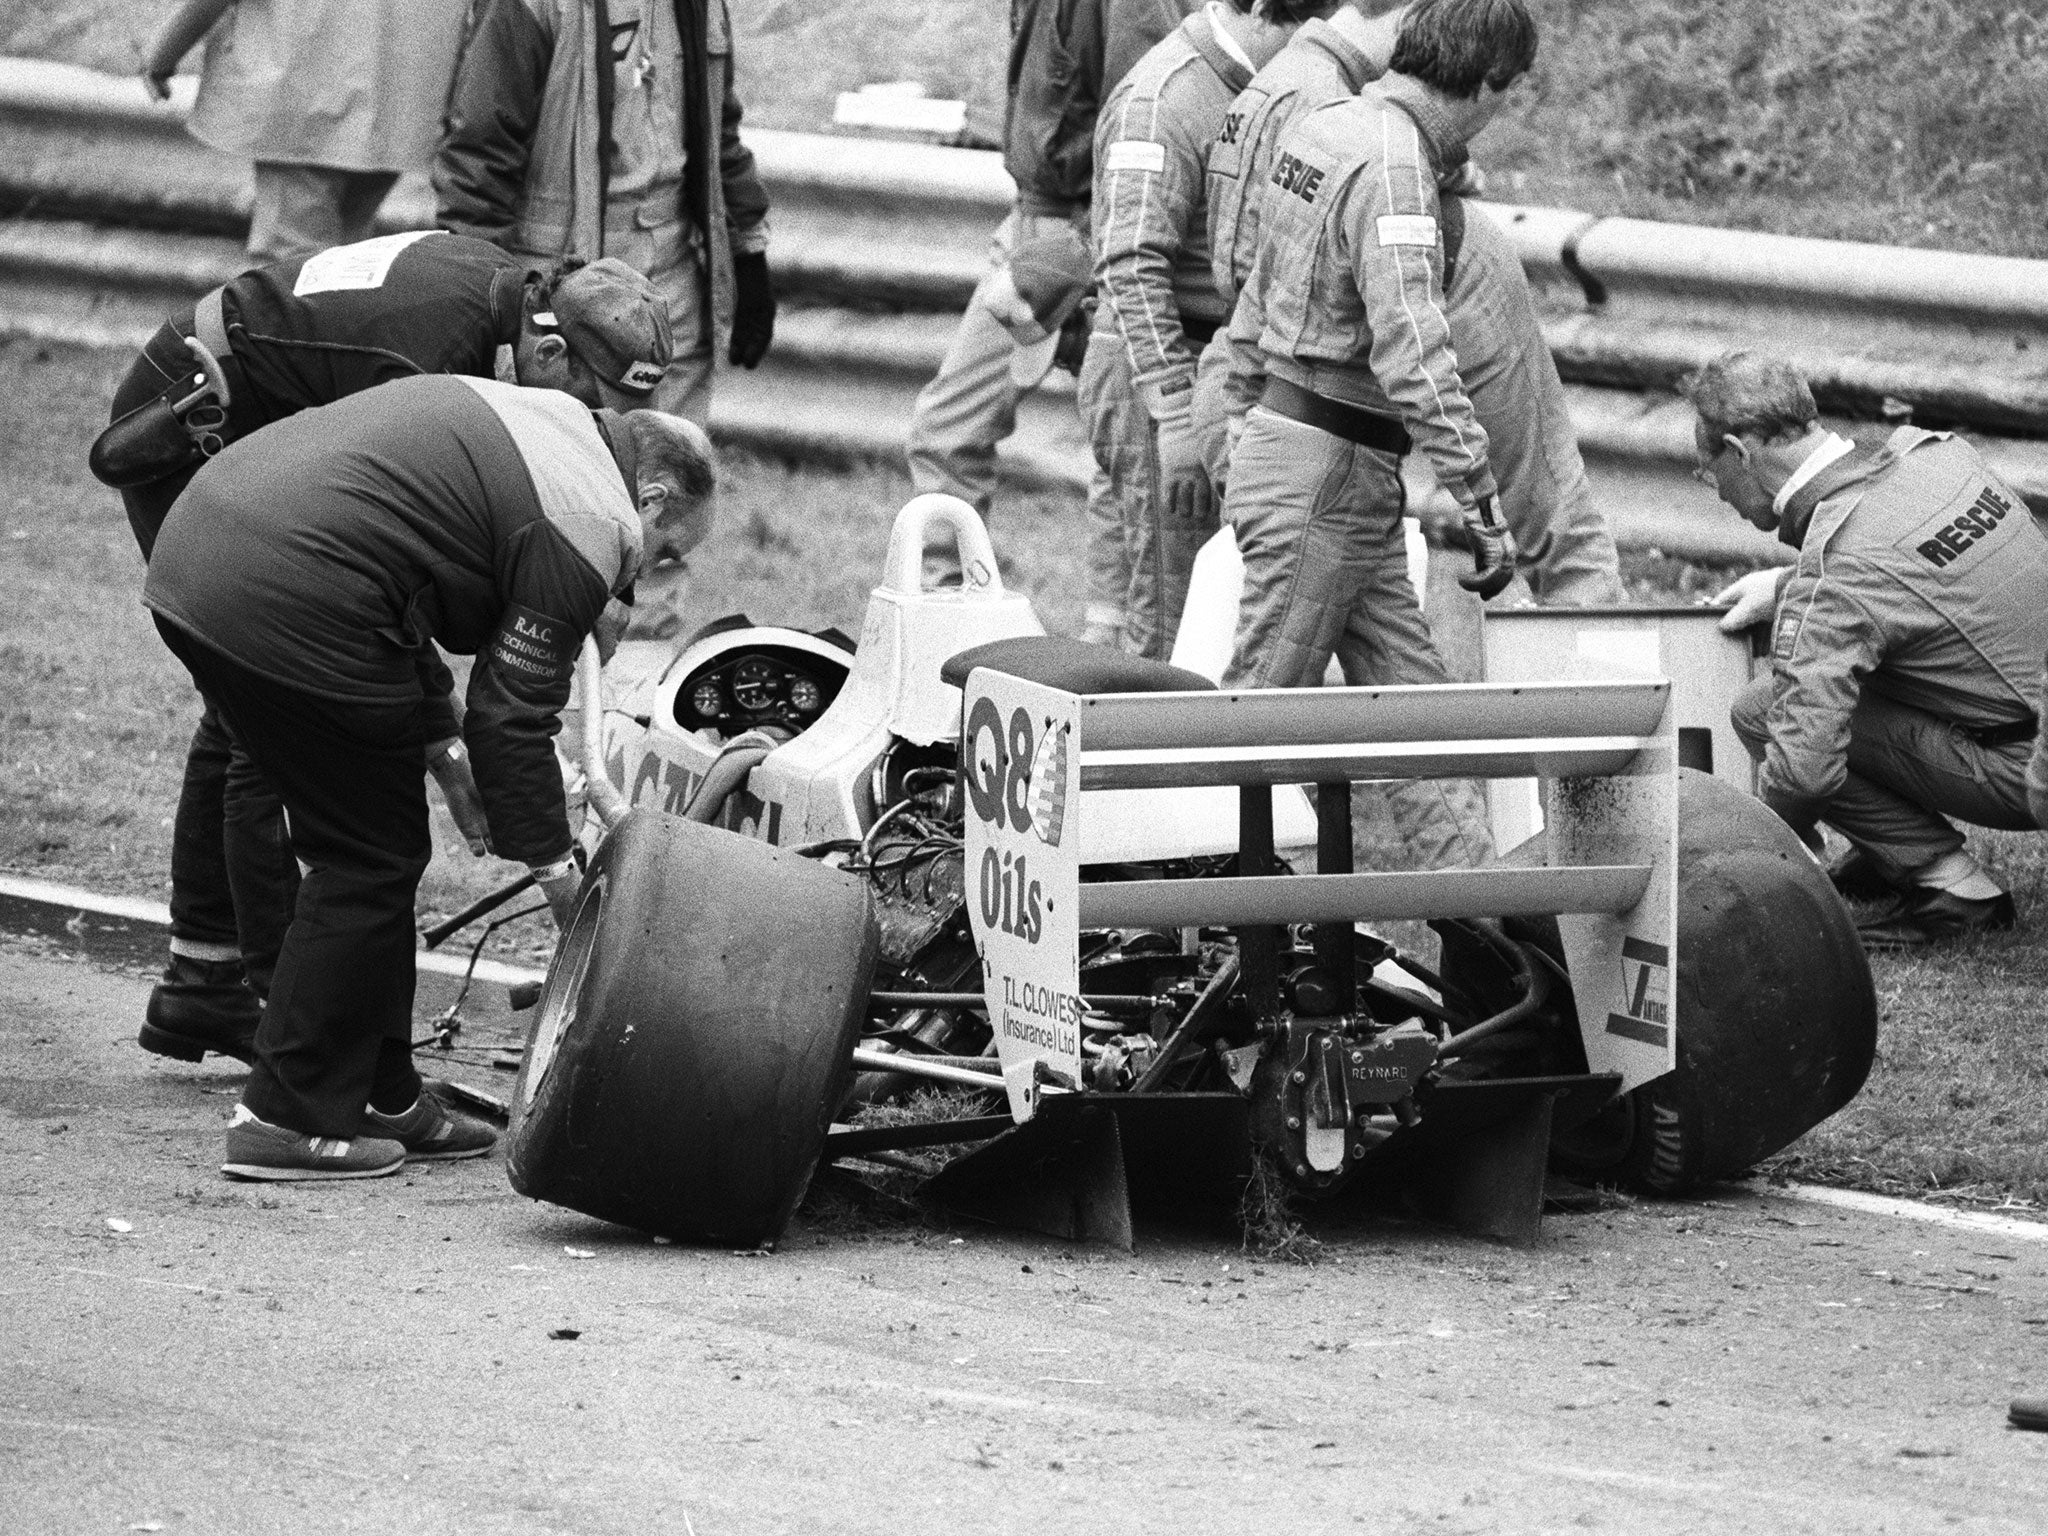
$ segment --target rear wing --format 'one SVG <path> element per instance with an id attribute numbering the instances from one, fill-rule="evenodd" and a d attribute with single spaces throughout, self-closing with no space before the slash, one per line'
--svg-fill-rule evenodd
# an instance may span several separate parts
<path id="1" fill-rule="evenodd" d="M 1231 927 L 1239 931 L 1246 991 L 1261 1012 L 1279 1011 L 1277 960 L 1285 924 L 1316 923 L 1316 950 L 1348 979 L 1353 923 L 1401 918 L 1556 916 L 1591 1071 L 1620 1073 L 1623 1092 L 1672 1070 L 1676 1047 L 1671 994 L 1676 935 L 1677 743 L 1669 682 L 1661 678 L 1526 684 L 1079 695 L 982 667 L 965 687 L 961 756 L 965 789 L 968 907 L 983 966 L 985 994 L 1014 1119 L 1029 1119 L 1041 1088 L 1080 1085 L 1078 942 L 1082 929 Z M 1540 780 L 1545 829 L 1507 864 L 1476 870 L 1352 872 L 1349 785 L 1360 780 L 1467 778 Z M 1239 873 L 1230 877 L 1081 883 L 1089 838 L 1080 790 L 1223 785 L 1237 788 Z M 1318 874 L 1278 874 L 1273 843 L 1273 787 L 1316 785 Z"/>

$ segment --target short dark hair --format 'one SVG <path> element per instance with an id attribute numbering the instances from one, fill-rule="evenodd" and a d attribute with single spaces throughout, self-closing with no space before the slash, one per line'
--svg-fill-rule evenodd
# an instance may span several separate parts
<path id="1" fill-rule="evenodd" d="M 552 309 L 556 290 L 562 281 L 571 274 L 588 264 L 583 256 L 572 255 L 559 258 L 545 268 L 527 273 L 528 313 L 543 312 Z"/>
<path id="2" fill-rule="evenodd" d="M 1684 390 L 1710 436 L 1717 442 L 1726 436 L 1754 436 L 1768 443 L 1796 440 L 1812 430 L 1818 419 L 1816 404 L 1806 379 L 1795 367 L 1781 358 L 1750 350 L 1735 350 L 1716 357 L 1688 380 Z"/>
<path id="3" fill-rule="evenodd" d="M 1522 0 L 1416 0 L 1400 22 L 1389 71 L 1410 76 L 1449 96 L 1465 99 L 1477 97 L 1483 84 L 1501 91 L 1532 67 L 1538 50 L 1538 27 Z"/>

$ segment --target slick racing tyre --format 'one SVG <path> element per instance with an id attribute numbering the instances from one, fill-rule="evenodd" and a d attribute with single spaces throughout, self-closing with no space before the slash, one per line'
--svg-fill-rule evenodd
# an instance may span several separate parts
<path id="1" fill-rule="evenodd" d="M 1783 1148 L 1850 1101 L 1861 1087 L 1875 1058 L 1877 1011 L 1872 978 L 1850 914 L 1828 880 L 1787 827 L 1759 801 L 1706 774 L 1681 769 L 1679 798 L 1678 951 L 1675 1004 L 1676 1070 L 1635 1090 L 1553 1143 L 1552 1166 L 1565 1176 L 1667 1195 L 1741 1172 Z"/>
<path id="2" fill-rule="evenodd" d="M 528 1196 L 662 1236 L 737 1246 L 767 1245 L 782 1233 L 816 1166 L 833 1110 L 845 1095 L 877 950 L 877 930 L 866 883 L 751 839 L 640 807 L 613 829 L 589 865 L 574 920 L 559 944 L 534 1016 L 512 1109 L 507 1168 L 514 1188 Z"/>

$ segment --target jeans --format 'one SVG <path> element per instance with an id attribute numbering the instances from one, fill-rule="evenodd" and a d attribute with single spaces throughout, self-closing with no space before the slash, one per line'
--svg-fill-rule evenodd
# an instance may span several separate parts
<path id="1" fill-rule="evenodd" d="M 173 952 L 209 962 L 240 958 L 252 987 L 266 993 L 299 881 L 277 796 L 235 744 L 215 709 L 207 702 L 189 748 L 172 837 L 171 943 Z M 157 394 L 190 360 L 176 324 L 166 324 L 151 338 L 115 392 L 111 414 L 117 419 Z M 159 481 L 121 491 L 132 530 L 146 562 L 162 524 L 194 472 L 188 470 Z M 255 420 L 241 421 L 243 400 L 230 420 L 229 439 L 253 427 Z"/>

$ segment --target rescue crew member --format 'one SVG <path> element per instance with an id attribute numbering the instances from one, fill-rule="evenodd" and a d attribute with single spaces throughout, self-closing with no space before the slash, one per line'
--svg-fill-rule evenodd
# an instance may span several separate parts
<path id="1" fill-rule="evenodd" d="M 1225 506 L 1246 570 L 1227 688 L 1315 686 L 1335 653 L 1348 680 L 1449 681 L 1407 575 L 1400 521 L 1403 505 L 1401 458 L 1419 438 L 1440 483 L 1466 510 L 1483 595 L 1494 595 L 1512 574 L 1513 541 L 1492 510 L 1496 493 L 1484 435 L 1465 395 L 1443 308 L 1439 184 L 1536 57 L 1538 30 L 1521 0 L 1418 0 L 1401 22 L 1389 73 L 1377 88 L 1309 110 L 1280 138 L 1267 179 L 1258 246 L 1243 292 L 1264 321 L 1258 340 L 1267 381 L 1231 457 Z M 1420 850 L 1433 863 L 1478 863 L 1492 852 L 1475 797 L 1433 783 L 1438 797 L 1436 847 Z"/>
<path id="2" fill-rule="evenodd" d="M 1118 513 L 1128 582 L 1121 642 L 1132 654 L 1164 660 L 1171 651 L 1196 553 L 1216 529 L 1216 492 L 1195 430 L 1191 404 L 1198 354 L 1228 315 L 1212 283 L 1206 237 L 1205 160 L 1230 103 L 1306 17 L 1324 8 L 1325 0 L 1257 0 L 1213 0 L 1147 53 L 1108 97 L 1097 124 L 1092 224 L 1099 302 L 1078 388 L 1094 454 Z"/>
<path id="3" fill-rule="evenodd" d="M 1071 233 L 1086 241 L 1093 180 L 1093 137 L 1100 103 L 1138 60 L 1202 0 L 1013 0 L 1002 160 L 1016 187 L 1016 202 L 990 241 L 988 272 L 976 288 L 937 372 L 915 401 L 907 437 L 907 466 L 915 491 L 955 494 L 987 518 L 998 478 L 997 447 L 1015 431 L 1019 398 L 1050 371 L 1051 361 L 1034 369 L 1019 361 L 1006 316 L 1015 286 L 1009 270 L 1020 249 Z M 1092 538 L 1082 639 L 1113 644 L 1121 630 L 1127 576 L 1119 541 Z M 1099 472 L 1089 490 L 1088 524 L 1115 534 L 1120 526 Z M 1077 371 L 1087 326 L 1085 314 L 1072 325 L 1074 351 L 1063 341 L 1057 361 Z M 951 546 L 935 543 L 929 557 L 948 562 Z"/>
<path id="4" fill-rule="evenodd" d="M 1770 622 L 1772 670 L 1738 695 L 1732 724 L 1760 764 L 1759 795 L 1816 852 L 1822 821 L 1844 835 L 1854 852 L 1836 877 L 1851 887 L 1874 878 L 1897 893 L 1890 907 L 1858 927 L 1868 946 L 1906 947 L 2014 925 L 2014 902 L 1972 858 L 1951 819 L 2011 831 L 2038 827 L 2025 785 L 2048 644 L 2048 540 L 2022 500 L 1957 436 L 1902 426 L 1873 451 L 1822 428 L 1808 384 L 1787 362 L 1739 350 L 1710 362 L 1691 385 L 1699 477 L 1746 520 L 1798 551 L 1795 565 L 1747 588 L 1724 627 Z"/>
<path id="5" fill-rule="evenodd" d="M 253 1070 L 227 1134 L 225 1173 L 251 1179 L 361 1178 L 392 1172 L 406 1159 L 478 1155 L 495 1136 L 423 1092 L 409 1047 L 414 976 L 413 898 L 431 846 L 421 768 L 435 700 L 423 681 L 435 645 L 474 657 L 462 727 L 495 852 L 529 865 L 561 926 L 567 924 L 580 885 L 553 738 L 579 647 L 606 607 L 652 559 L 687 554 L 708 524 L 714 473 L 707 439 L 692 423 L 651 411 L 595 413 L 566 394 L 465 377 L 433 376 L 401 380 L 285 420 L 211 459 L 164 522 L 144 592 L 161 634 L 283 801 L 304 876 L 257 1037 Z"/>
<path id="6" fill-rule="evenodd" d="M 1519 564 L 1539 602 L 1592 607 L 1625 602 L 1613 537 L 1592 496 L 1556 366 L 1540 328 L 1520 261 L 1504 232 L 1475 204 L 1480 178 L 1469 160 L 1459 160 L 1440 187 L 1445 255 L 1445 315 L 1468 400 L 1487 438 L 1488 457 L 1500 487 L 1500 512 L 1514 536 Z M 1234 102 L 1208 158 L 1209 230 L 1216 288 L 1226 303 L 1234 303 L 1250 272 L 1277 142 L 1302 111 L 1380 80 L 1394 49 L 1403 5 L 1387 10 L 1381 0 L 1349 0 L 1326 19 L 1307 23 Z M 1226 435 L 1233 438 L 1259 389 L 1255 328 L 1238 352 L 1250 365 L 1223 401 L 1223 374 L 1229 366 L 1227 339 L 1238 327 L 1226 331 L 1204 355 L 1197 416 L 1235 415 Z M 1204 433 L 1222 430 L 1222 424 L 1203 420 Z"/>
<path id="7" fill-rule="evenodd" d="M 211 446 L 225 445 L 274 421 L 394 379 L 430 372 L 509 377 L 529 385 L 566 389 L 590 406 L 642 403 L 669 359 L 666 312 L 646 280 L 616 261 L 532 267 L 484 241 L 440 232 L 385 236 L 245 273 L 164 324 L 145 346 L 114 395 L 111 428 L 93 451 L 95 472 L 119 485 L 132 530 L 147 561 L 162 523 L 204 458 L 166 404 L 186 397 L 196 364 L 187 337 L 195 338 L 218 363 L 229 405 L 206 398 Z M 150 1051 L 194 1062 L 210 1051 L 246 1061 L 297 880 L 275 794 L 247 768 L 209 704 L 192 739 L 173 832 L 170 962 L 148 1003 L 139 1042 Z M 450 711 L 429 758 L 459 823 L 475 847 L 483 835 Z"/>

